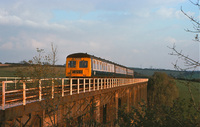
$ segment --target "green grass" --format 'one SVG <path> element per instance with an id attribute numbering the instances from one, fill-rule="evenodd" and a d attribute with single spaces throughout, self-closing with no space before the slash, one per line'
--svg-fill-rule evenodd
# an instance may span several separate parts
<path id="1" fill-rule="evenodd" d="M 0 77 L 14 77 L 15 76 L 15 72 L 17 68 L 18 67 L 0 67 Z"/>
<path id="2" fill-rule="evenodd" d="M 199 104 L 200 102 L 200 83 L 196 82 L 192 82 L 180 80 L 176 80 L 176 84 L 179 90 L 179 96 L 181 99 L 185 99 L 188 103 L 190 101 L 191 97 L 191 95 L 189 91 L 189 87 L 190 87 L 192 95 L 193 96 L 196 103 L 197 104 Z"/>
<path id="3" fill-rule="evenodd" d="M 8 67 L 0 67 L 0 77 L 16 77 L 17 76 L 16 73 L 17 68 L 18 69 L 23 70 L 27 70 L 28 66 L 10 66 Z M 58 66 L 54 67 L 57 72 L 59 73 L 60 77 L 65 77 L 65 67 L 56 67 Z"/>

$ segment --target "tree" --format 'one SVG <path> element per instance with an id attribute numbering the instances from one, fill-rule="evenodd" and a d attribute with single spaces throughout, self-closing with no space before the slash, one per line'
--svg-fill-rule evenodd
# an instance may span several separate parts
<path id="1" fill-rule="evenodd" d="M 174 80 L 175 79 L 170 78 L 166 73 L 159 72 L 155 72 L 151 78 L 149 79 L 148 88 L 148 103 L 150 106 L 153 105 L 162 105 L 171 106 L 173 103 L 173 99 L 174 101 L 177 97 L 178 99 L 178 87 L 177 89 L 176 84 Z"/>
<path id="2" fill-rule="evenodd" d="M 192 101 L 188 103 L 188 101 L 179 99 L 178 96 L 178 88 L 176 87 L 175 80 L 170 77 L 165 73 L 159 72 L 155 72 L 153 76 L 149 79 L 148 90 L 148 105 L 147 105 L 143 102 L 138 104 L 138 107 L 132 107 L 130 111 L 128 113 L 125 106 L 120 107 L 118 113 L 118 118 L 115 123 L 120 126 L 130 126 L 137 127 L 144 126 L 142 127 L 155 126 L 179 126 L 177 127 L 186 126 L 200 126 L 200 114 L 192 112 L 193 111 L 194 111 L 192 106 Z"/>
<path id="3" fill-rule="evenodd" d="M 57 56 L 58 51 L 57 50 L 57 45 L 54 49 L 54 46 L 52 42 L 51 45 L 51 50 L 52 48 L 51 53 L 51 55 L 52 59 L 51 57 L 52 61 L 52 65 L 56 65 L 54 64 L 58 61 Z"/>
<path id="4" fill-rule="evenodd" d="M 44 100 L 42 104 L 41 102 L 41 108 L 46 111 L 44 112 L 48 115 L 49 119 L 48 122 L 45 122 L 49 125 L 47 126 L 54 126 L 52 127 L 58 126 L 58 123 L 56 121 L 56 112 L 58 111 L 58 107 L 60 104 L 60 93 L 56 93 L 57 89 L 57 87 L 55 86 L 59 85 L 59 83 L 57 79 L 57 77 L 60 77 L 59 70 L 58 70 L 54 67 L 51 65 L 55 65 L 56 62 L 57 48 L 54 48 L 52 43 L 52 53 L 48 54 L 45 53 L 44 49 L 41 49 L 37 48 L 37 52 L 38 54 L 28 61 L 24 61 L 22 62 L 28 64 L 26 65 L 28 66 L 17 69 L 16 75 L 19 77 L 21 77 L 22 80 L 27 81 L 30 79 L 32 80 L 32 84 L 31 87 L 39 88 L 40 82 L 43 82 L 41 87 L 42 87 L 43 94 L 42 99 Z M 53 89 L 54 89 L 54 95 L 52 98 L 52 89 Z M 50 85 L 53 88 L 51 89 L 49 89 Z M 43 81 L 40 79 L 49 79 L 47 80 L 43 80 Z M 52 86 L 52 84 L 53 82 L 54 86 Z"/>
<path id="5" fill-rule="evenodd" d="M 173 64 L 175 69 L 182 71 L 188 71 L 186 70 L 192 71 L 190 78 L 194 73 L 194 72 L 200 68 L 200 63 L 198 59 L 196 59 L 196 60 L 190 57 L 186 54 L 185 55 L 182 51 L 178 51 L 174 43 L 174 46 L 169 48 L 172 50 L 172 54 L 171 52 L 170 55 L 177 56 L 177 58 L 178 58 L 174 64 Z M 193 30 L 189 29 L 186 29 L 187 32 L 190 32 L 196 34 L 194 39 L 193 39 L 194 41 L 199 43 L 200 41 L 199 37 L 200 29 L 200 21 L 198 20 L 199 18 L 191 16 L 184 11 L 181 6 L 181 10 L 184 15 L 192 22 L 193 26 Z M 193 96 L 191 87 L 191 81 L 187 81 L 185 84 L 188 88 L 189 94 L 190 92 L 191 99 L 193 103 L 193 105 L 197 112 L 200 113 L 200 104 L 196 103 Z M 200 1 L 198 0 L 197 0 L 194 2 L 191 0 L 190 1 L 193 6 L 197 7 L 198 10 L 200 10 Z M 183 60 L 185 66 L 183 67 L 178 64 L 179 60 Z M 181 77 L 184 78 L 186 77 Z"/>
<path id="6" fill-rule="evenodd" d="M 171 106 L 161 105 L 163 106 L 155 106 L 155 105 L 150 107 L 146 106 L 146 104 L 142 102 L 143 103 L 139 103 L 138 107 L 132 107 L 128 113 L 125 106 L 121 106 L 123 107 L 119 108 L 118 115 L 118 119 L 116 120 L 116 124 L 123 127 L 125 126 L 130 127 L 162 127 L 160 126 L 167 127 L 199 127 L 200 125 L 200 114 L 194 114 L 196 113 L 191 114 L 192 106 L 191 108 L 191 103 L 187 105 L 185 100 L 176 99 Z"/>

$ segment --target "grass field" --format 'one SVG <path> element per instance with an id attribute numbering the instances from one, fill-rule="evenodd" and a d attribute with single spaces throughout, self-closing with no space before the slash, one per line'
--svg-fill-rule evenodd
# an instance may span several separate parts
<path id="1" fill-rule="evenodd" d="M 0 77 L 13 77 L 17 76 L 15 74 L 15 70 L 16 72 L 17 67 L 0 67 Z"/>
<path id="2" fill-rule="evenodd" d="M 27 68 L 28 67 L 16 66 L 11 66 L 9 67 L 0 67 L 0 77 L 16 77 L 17 76 L 16 73 L 17 68 L 18 69 L 22 70 L 26 70 Z M 57 72 L 59 72 L 60 77 L 65 77 L 65 67 L 57 66 L 55 67 L 54 67 Z"/>
<path id="3" fill-rule="evenodd" d="M 176 80 L 176 84 L 179 90 L 179 96 L 181 99 L 185 99 L 188 103 L 190 101 L 191 97 L 189 90 L 189 86 L 190 88 L 192 93 L 192 97 L 193 96 L 196 103 L 199 104 L 200 102 L 200 83 L 196 82 L 192 82 L 180 80 Z"/>

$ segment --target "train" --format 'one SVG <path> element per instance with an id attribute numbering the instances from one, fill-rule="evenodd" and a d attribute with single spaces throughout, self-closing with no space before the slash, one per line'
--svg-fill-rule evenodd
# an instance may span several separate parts
<path id="1" fill-rule="evenodd" d="M 122 65 L 112 62 L 108 60 L 103 59 L 99 57 L 85 53 L 75 53 L 67 56 L 66 61 L 66 77 L 83 77 L 87 78 L 92 77 L 96 78 L 94 77 L 104 78 L 102 77 L 111 78 L 133 78 L 134 76 L 134 71 L 131 69 Z"/>

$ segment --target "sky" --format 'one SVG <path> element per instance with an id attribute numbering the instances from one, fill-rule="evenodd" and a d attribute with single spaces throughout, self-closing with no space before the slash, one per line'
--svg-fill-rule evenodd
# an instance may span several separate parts
<path id="1" fill-rule="evenodd" d="M 187 0 L 111 0 L 0 0 L 0 62 L 4 63 L 7 62 L 19 62 L 24 60 L 28 61 L 38 54 L 37 53 L 36 48 L 44 49 L 46 53 L 51 52 L 51 42 L 56 46 L 58 51 L 57 56 L 57 64 L 65 64 L 67 55 L 79 52 L 87 53 L 93 55 L 130 67 L 152 68 L 165 69 L 173 69 L 173 63 L 175 63 L 178 57 L 169 55 L 172 51 L 169 47 L 176 45 L 177 50 L 182 50 L 183 53 L 198 61 L 199 59 L 199 43 L 193 41 L 196 34 L 186 32 L 185 29 L 193 29 L 192 22 L 180 11 L 181 7 L 187 14 L 199 18 L 199 10 Z"/>

